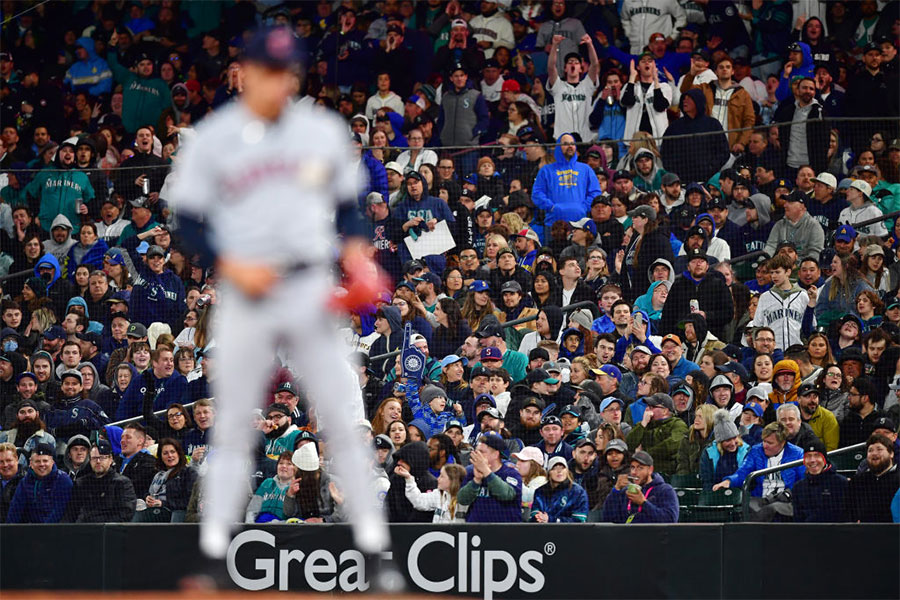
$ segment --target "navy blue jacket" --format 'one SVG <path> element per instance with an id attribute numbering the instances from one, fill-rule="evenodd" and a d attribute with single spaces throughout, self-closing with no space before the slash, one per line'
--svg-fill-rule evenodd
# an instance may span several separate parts
<path id="1" fill-rule="evenodd" d="M 186 378 L 177 371 L 173 371 L 172 375 L 165 379 L 157 379 L 150 370 L 150 375 L 153 379 L 156 392 L 152 410 L 156 411 L 164 409 L 173 403 L 182 402 L 185 391 L 188 385 Z M 143 377 L 132 379 L 119 404 L 116 414 L 116 420 L 128 419 L 143 414 L 143 403 L 146 390 L 146 383 Z"/>
<path id="2" fill-rule="evenodd" d="M 81 434 L 90 437 L 91 433 L 109 422 L 109 418 L 100 406 L 91 400 L 78 397 L 69 399 L 63 398 L 53 404 L 53 408 L 45 414 L 45 423 L 58 439 L 68 439 L 72 436 Z"/>
<path id="3" fill-rule="evenodd" d="M 16 489 L 7 518 L 7 523 L 57 523 L 61 520 L 72 493 L 73 483 L 69 476 L 54 465 L 50 474 L 43 478 L 37 478 L 31 468 Z"/>
<path id="4" fill-rule="evenodd" d="M 183 328 L 182 319 L 186 309 L 185 300 L 185 289 L 182 280 L 171 270 L 165 268 L 161 274 L 153 273 L 144 262 L 142 256 L 135 250 L 140 241 L 134 236 L 123 242 L 123 246 L 127 249 L 139 276 L 132 289 L 130 307 L 130 315 L 133 322 L 139 322 L 147 326 L 155 322 L 168 323 L 173 332 Z"/>
<path id="5" fill-rule="evenodd" d="M 847 518 L 845 507 L 845 499 L 848 487 L 848 480 L 843 476 L 835 472 L 833 465 L 828 465 L 825 471 L 818 475 L 811 475 L 808 471 L 805 478 L 797 482 L 792 489 L 793 494 L 794 522 L 845 522 Z"/>
<path id="6" fill-rule="evenodd" d="M 649 483 L 642 487 L 646 500 L 642 506 L 631 505 L 624 489 L 620 490 L 613 488 L 604 503 L 602 513 L 603 521 L 622 524 L 626 522 L 630 515 L 634 515 L 632 523 L 678 523 L 679 511 L 679 504 L 677 496 L 673 488 L 665 482 L 660 474 L 654 473 Z"/>
<path id="7" fill-rule="evenodd" d="M 587 493 L 581 485 L 574 483 L 552 489 L 549 482 L 536 490 L 531 513 L 530 520 L 535 522 L 535 515 L 539 512 L 547 513 L 549 523 L 578 523 L 585 522 L 589 510 Z"/>

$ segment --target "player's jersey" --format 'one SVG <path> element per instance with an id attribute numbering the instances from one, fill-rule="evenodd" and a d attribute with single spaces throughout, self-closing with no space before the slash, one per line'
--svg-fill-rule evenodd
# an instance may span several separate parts
<path id="1" fill-rule="evenodd" d="M 336 238 L 333 222 L 335 209 L 340 201 L 356 201 L 359 183 L 356 173 L 346 167 L 352 162 L 346 127 L 326 112 L 301 106 L 288 106 L 276 122 L 268 122 L 252 114 L 241 102 L 237 101 L 204 119 L 197 129 L 196 136 L 179 152 L 176 167 L 180 171 L 170 197 L 175 210 L 204 218 L 211 229 L 212 244 L 217 252 L 227 251 L 232 256 L 285 266 L 297 263 L 324 263 L 333 257 L 332 248 Z"/>

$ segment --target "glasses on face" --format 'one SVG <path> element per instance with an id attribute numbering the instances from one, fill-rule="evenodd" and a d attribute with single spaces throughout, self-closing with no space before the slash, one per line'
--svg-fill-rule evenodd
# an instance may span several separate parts
<path id="1" fill-rule="evenodd" d="M 827 376 L 832 377 L 838 378 L 842 378 L 842 373 L 836 372 L 831 372 L 827 373 Z"/>
<path id="2" fill-rule="evenodd" d="M 101 456 L 92 457 L 89 459 L 93 462 L 100 462 L 108 460 L 111 460 L 112 457 L 108 455 L 103 455 Z"/>
<path id="3" fill-rule="evenodd" d="M 859 397 L 862 395 L 858 392 L 855 392 L 851 390 L 848 394 L 848 397 Z"/>
<path id="4" fill-rule="evenodd" d="M 171 413 L 168 415 L 168 419 L 173 419 L 184 416 L 183 415 L 183 412 L 173 412 L 175 413 Z"/>
<path id="5" fill-rule="evenodd" d="M 393 307 L 394 306 L 406 306 L 407 304 L 407 302 L 402 300 L 396 300 L 392 302 Z"/>
<path id="6" fill-rule="evenodd" d="M 451 275 L 446 278 L 449 280 L 451 279 L 456 280 L 461 280 L 463 276 L 459 275 Z"/>
<path id="7" fill-rule="evenodd" d="M 766 337 L 768 338 L 757 338 L 758 343 L 759 342 L 774 343 L 775 341 L 775 339 L 774 338 L 770 338 Z"/>

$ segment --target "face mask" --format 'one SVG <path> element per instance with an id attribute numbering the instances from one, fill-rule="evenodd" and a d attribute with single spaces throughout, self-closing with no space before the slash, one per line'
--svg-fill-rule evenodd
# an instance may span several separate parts
<path id="1" fill-rule="evenodd" d="M 3 343 L 3 352 L 12 352 L 17 351 L 18 345 L 17 341 L 13 340 L 9 340 Z"/>
<path id="2" fill-rule="evenodd" d="M 50 282 L 52 278 L 52 274 L 48 273 L 41 273 L 40 278 L 44 281 L 48 283 Z"/>

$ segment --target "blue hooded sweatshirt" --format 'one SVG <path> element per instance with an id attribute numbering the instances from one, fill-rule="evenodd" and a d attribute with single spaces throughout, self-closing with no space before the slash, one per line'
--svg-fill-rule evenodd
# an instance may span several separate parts
<path id="1" fill-rule="evenodd" d="M 87 53 L 87 59 L 74 62 L 65 74 L 64 85 L 75 93 L 86 92 L 94 96 L 111 93 L 112 89 L 113 74 L 106 60 L 98 57 L 94 49 L 94 40 L 89 37 L 81 37 L 76 41 L 76 46 L 84 49 Z"/>
<path id="2" fill-rule="evenodd" d="M 782 102 L 791 96 L 791 79 L 798 77 L 805 77 L 814 78 L 814 73 L 815 65 L 809 45 L 803 42 L 796 42 L 802 50 L 803 61 L 800 67 L 794 67 L 789 76 L 782 69 L 778 87 L 775 92 L 776 98 L 779 102 Z"/>
<path id="3" fill-rule="evenodd" d="M 43 478 L 37 478 L 30 468 L 24 478 L 17 487 L 11 503 L 6 523 L 56 523 L 60 522 L 70 498 L 74 483 L 67 473 L 60 471 L 54 465 L 50 474 Z"/>
<path id="4" fill-rule="evenodd" d="M 652 297 L 656 287 L 664 282 L 656 281 L 651 284 L 646 293 L 640 296 L 635 300 L 634 307 L 645 314 L 651 324 L 652 331 L 655 333 L 662 314 L 661 310 L 654 310 L 652 303 Z"/>
<path id="5" fill-rule="evenodd" d="M 533 189 L 532 198 L 535 206 L 545 211 L 544 232 L 548 232 L 555 221 L 576 221 L 588 215 L 592 199 L 602 194 L 597 177 L 588 165 L 578 162 L 576 154 L 568 160 L 563 154 L 561 146 L 557 145 L 554 151 L 556 162 L 542 167 L 538 172 Z M 556 140 L 558 145 L 562 136 Z"/>
<path id="6" fill-rule="evenodd" d="M 168 378 L 160 379 L 153 376 L 156 394 L 153 404 L 153 411 L 163 410 L 173 403 L 181 402 L 187 387 L 187 379 L 176 370 Z M 135 417 L 143 414 L 143 398 L 146 391 L 144 377 L 133 377 L 131 382 L 123 394 L 118 406 L 115 418 L 121 420 Z"/>

